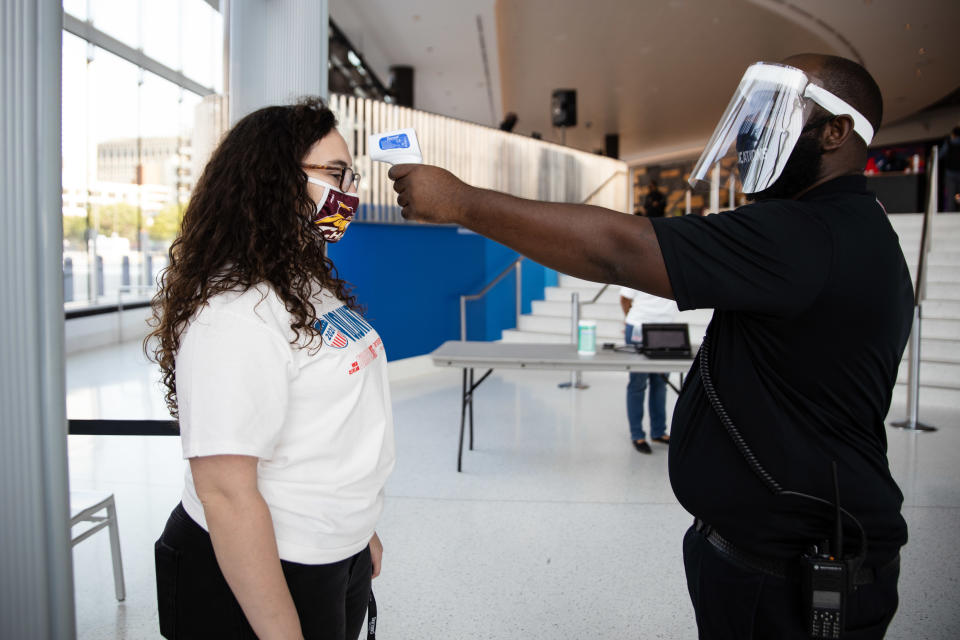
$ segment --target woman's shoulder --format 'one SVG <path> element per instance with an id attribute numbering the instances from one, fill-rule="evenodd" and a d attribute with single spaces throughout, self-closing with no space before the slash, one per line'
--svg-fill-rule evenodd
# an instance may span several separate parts
<path id="1" fill-rule="evenodd" d="M 243 289 L 237 288 L 219 292 L 211 296 L 196 315 L 195 319 L 204 322 L 209 322 L 216 318 L 221 322 L 236 318 L 244 319 L 249 322 L 258 324 L 276 331 L 287 340 L 293 339 L 290 330 L 292 315 L 287 305 L 271 284 L 262 282 Z M 308 301 L 313 308 L 316 318 L 344 304 L 332 291 L 317 284 L 311 294 Z"/>
<path id="2" fill-rule="evenodd" d="M 208 323 L 241 322 L 276 331 L 282 336 L 290 326 L 290 314 L 272 286 L 266 283 L 259 283 L 246 288 L 236 288 L 218 292 L 210 296 L 198 311 L 194 319 L 195 322 Z"/>

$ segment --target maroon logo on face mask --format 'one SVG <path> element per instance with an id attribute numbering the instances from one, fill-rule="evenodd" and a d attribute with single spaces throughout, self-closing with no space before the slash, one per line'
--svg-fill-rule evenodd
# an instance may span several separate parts
<path id="1" fill-rule="evenodd" d="M 330 242 L 336 242 L 341 239 L 353 217 L 359 204 L 358 196 L 341 192 L 332 188 L 328 188 L 327 196 L 321 209 L 317 213 L 313 223 L 319 226 L 325 239 Z"/>

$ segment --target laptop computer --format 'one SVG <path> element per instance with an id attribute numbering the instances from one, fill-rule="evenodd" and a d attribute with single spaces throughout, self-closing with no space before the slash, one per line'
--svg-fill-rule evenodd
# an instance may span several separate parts
<path id="1" fill-rule="evenodd" d="M 642 332 L 642 346 L 639 350 L 650 359 L 690 359 L 691 353 L 688 324 L 684 323 L 644 323 L 641 328 Z"/>

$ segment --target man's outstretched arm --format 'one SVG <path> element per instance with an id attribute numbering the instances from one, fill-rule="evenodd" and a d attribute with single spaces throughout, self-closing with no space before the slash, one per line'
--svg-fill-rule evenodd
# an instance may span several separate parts
<path id="1" fill-rule="evenodd" d="M 593 206 L 542 202 L 524 199 L 467 185 L 446 170 L 426 165 L 397 165 L 390 170 L 402 214 L 407 219 L 435 223 L 456 223 L 508 246 L 541 264 L 566 274 L 592 281 L 623 285 L 670 299 L 674 297 L 657 239 L 649 219 L 624 214 Z"/>

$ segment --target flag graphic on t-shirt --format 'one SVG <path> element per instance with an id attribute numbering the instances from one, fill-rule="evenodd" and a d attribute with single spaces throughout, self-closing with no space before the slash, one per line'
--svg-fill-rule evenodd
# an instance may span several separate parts
<path id="1" fill-rule="evenodd" d="M 360 340 L 373 330 L 372 326 L 368 323 L 358 314 L 344 305 L 325 314 L 314 323 L 314 327 L 320 331 L 324 343 L 338 349 L 345 348 L 351 340 Z"/>

